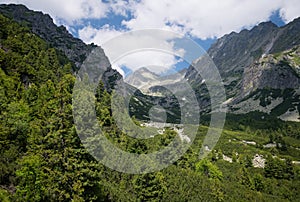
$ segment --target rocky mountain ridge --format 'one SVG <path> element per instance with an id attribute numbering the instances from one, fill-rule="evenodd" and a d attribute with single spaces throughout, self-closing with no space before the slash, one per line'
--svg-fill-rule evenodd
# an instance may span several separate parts
<path id="1" fill-rule="evenodd" d="M 118 71 L 112 69 L 110 63 L 105 55 L 104 51 L 99 47 L 93 44 L 87 45 L 81 40 L 72 36 L 67 30 L 64 26 L 58 26 L 54 23 L 52 18 L 47 14 L 37 11 L 33 11 L 29 9 L 24 5 L 8 4 L 0 4 L 0 14 L 1 14 L 27 27 L 35 34 L 46 41 L 50 46 L 55 48 L 65 54 L 69 60 L 75 64 L 75 71 L 79 69 L 82 64 L 91 52 L 95 48 L 99 49 L 100 54 L 107 70 L 104 74 L 102 79 L 106 88 L 110 91 L 114 85 L 114 81 L 119 80 L 122 78 Z"/>
<path id="2" fill-rule="evenodd" d="M 293 110 L 293 119 L 285 119 L 288 120 L 299 121 L 298 104 L 300 103 L 299 90 L 300 83 L 299 76 L 299 55 L 300 33 L 300 18 L 299 18 L 282 27 L 278 27 L 274 24 L 270 22 L 261 23 L 250 30 L 244 30 L 239 33 L 234 32 L 224 36 L 217 40 L 208 51 L 208 53 L 219 70 L 222 77 L 228 100 L 224 104 L 229 107 L 228 112 L 235 113 L 246 113 L 257 110 L 267 113 L 272 113 L 276 116 L 282 118 L 283 115 Z M 196 72 L 192 65 L 189 68 L 185 77 L 198 92 L 203 92 L 200 97 L 205 97 L 207 93 L 201 77 Z"/>
<path id="3" fill-rule="evenodd" d="M 87 56 L 96 45 L 86 45 L 83 41 L 72 36 L 67 30 L 64 26 L 59 26 L 55 25 L 52 18 L 47 14 L 41 12 L 28 10 L 28 8 L 22 5 L 17 5 L 11 4 L 7 5 L 3 4 L 0 7 L 0 13 L 9 18 L 11 18 L 20 23 L 30 28 L 32 32 L 40 37 L 46 41 L 52 46 L 64 52 L 67 57 L 73 62 L 74 62 L 76 66 L 80 66 Z"/>

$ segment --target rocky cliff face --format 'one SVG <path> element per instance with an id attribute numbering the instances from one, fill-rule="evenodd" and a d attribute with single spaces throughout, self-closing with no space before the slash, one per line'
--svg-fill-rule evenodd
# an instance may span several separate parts
<path id="1" fill-rule="evenodd" d="M 143 90 L 147 90 L 147 86 L 151 85 L 151 84 L 159 79 L 159 76 L 154 73 L 150 71 L 146 68 L 145 69 L 144 67 L 137 70 L 131 74 L 127 77 L 125 78 L 125 82 L 126 82 L 131 85 L 139 89 Z"/>
<path id="2" fill-rule="evenodd" d="M 165 94 L 167 93 L 165 89 L 167 86 L 167 88 L 176 89 L 176 85 L 177 83 L 182 81 L 186 72 L 186 69 L 181 70 L 180 72 L 161 76 L 162 75 L 158 75 L 143 67 L 137 70 L 124 79 L 127 83 L 139 89 L 144 93 L 150 95 L 156 95 L 154 96 Z"/>
<path id="3" fill-rule="evenodd" d="M 222 76 L 226 77 L 231 75 L 236 72 L 242 73 L 245 67 L 251 65 L 254 61 L 258 59 L 265 54 L 281 52 L 300 44 L 300 18 L 299 18 L 282 27 L 278 27 L 271 22 L 265 22 L 261 23 L 250 30 L 244 30 L 239 33 L 234 32 L 230 34 L 224 36 L 218 39 L 216 43 L 212 45 L 208 52 L 218 68 Z"/>
<path id="4" fill-rule="evenodd" d="M 51 46 L 63 52 L 68 58 L 72 62 L 76 65 L 77 69 L 79 69 L 81 65 L 86 58 L 93 49 L 97 47 L 96 45 L 87 45 L 82 41 L 72 36 L 67 30 L 64 26 L 59 26 L 55 25 L 52 18 L 48 14 L 44 14 L 41 12 L 33 11 L 22 5 L 9 4 L 9 5 L 2 4 L 0 7 L 0 14 L 1 14 L 18 22 L 27 27 L 35 34 L 43 39 Z M 110 90 L 113 85 L 114 81 L 121 79 L 121 75 L 117 71 L 112 69 L 108 63 L 108 71 L 104 74 L 103 79 L 105 87 Z M 103 55 L 102 53 L 103 59 L 108 61 L 102 49 Z"/>
<path id="5" fill-rule="evenodd" d="M 296 89 L 300 87 L 300 69 L 299 65 L 300 53 L 300 46 L 293 47 L 293 49 L 276 54 L 265 55 L 245 69 L 242 84 L 241 94 L 243 98 L 258 89 L 272 88 L 275 89 L 285 89 L 289 88 L 292 89 Z"/>
<path id="6" fill-rule="evenodd" d="M 286 51 L 274 54 L 265 55 L 245 69 L 239 93 L 227 103 L 230 107 L 230 112 L 237 113 L 246 113 L 252 111 L 261 111 L 278 117 L 284 120 L 295 121 L 300 121 L 300 50 L 300 46 L 295 46 L 295 47 Z"/>
<path id="7" fill-rule="evenodd" d="M 278 27 L 270 22 L 262 23 L 249 30 L 244 30 L 239 33 L 234 32 L 224 36 L 217 40 L 207 52 L 213 60 L 219 71 L 223 79 L 224 85 L 228 99 L 224 104 L 229 106 L 229 112 L 238 113 L 245 113 L 256 110 L 266 112 L 282 118 L 283 115 L 291 114 L 295 118 L 285 120 L 299 120 L 300 98 L 299 62 L 300 26 L 300 18 L 299 18 L 282 27 Z M 197 75 L 192 65 L 187 72 L 186 77 L 197 92 L 203 92 L 200 97 L 206 97 L 205 86 L 200 75 Z"/>

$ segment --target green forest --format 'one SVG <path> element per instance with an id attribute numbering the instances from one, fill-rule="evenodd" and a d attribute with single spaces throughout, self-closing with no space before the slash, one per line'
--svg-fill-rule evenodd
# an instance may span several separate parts
<path id="1" fill-rule="evenodd" d="M 269 115 L 258 112 L 254 112 L 244 115 L 238 115 L 228 114 L 223 132 L 216 146 L 205 159 L 199 159 L 199 151 L 208 128 L 209 117 L 204 117 L 193 144 L 179 160 L 161 171 L 137 175 L 121 173 L 110 169 L 103 165 L 93 158 L 83 146 L 76 132 L 72 114 L 72 91 L 75 81 L 75 65 L 60 51 L 51 46 L 38 36 L 32 33 L 29 28 L 12 20 L 0 15 L 0 162 L 0 201 L 6 202 L 11 201 L 300 201 L 300 165 L 296 163 L 300 161 L 300 123 L 282 121 Z M 155 151 L 169 144 L 177 133 L 171 129 L 166 129 L 163 134 L 147 140 L 140 140 L 128 137 L 117 126 L 112 116 L 111 107 L 111 94 L 105 90 L 104 85 L 100 82 L 96 93 L 95 106 L 99 123 L 104 130 L 106 137 L 115 145 L 125 151 L 139 154 Z M 254 167 L 252 159 L 256 154 L 264 156 L 265 162 L 264 168 Z M 272 147 L 265 147 L 270 143 L 276 144 Z M 137 125 L 142 121 L 134 119 Z M 230 158 L 230 162 L 223 156 Z M 256 119 L 263 116 L 265 119 Z"/>

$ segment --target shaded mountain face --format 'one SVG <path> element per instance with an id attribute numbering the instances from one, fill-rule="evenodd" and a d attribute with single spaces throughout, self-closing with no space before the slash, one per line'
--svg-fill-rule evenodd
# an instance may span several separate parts
<path id="1" fill-rule="evenodd" d="M 20 23 L 30 28 L 33 33 L 34 33 L 46 41 L 52 46 L 64 52 L 67 57 L 78 66 L 82 63 L 90 52 L 95 46 L 91 45 L 87 45 L 79 39 L 73 37 L 67 30 L 64 26 L 58 26 L 53 23 L 53 19 L 47 14 L 43 14 L 42 12 L 32 11 L 22 5 L 15 5 L 12 4 L 8 5 L 0 5 L 0 13 L 9 18 L 11 18 Z"/>
<path id="2" fill-rule="evenodd" d="M 300 45 L 300 18 L 299 18 L 282 27 L 278 27 L 271 22 L 265 22 L 261 23 L 250 30 L 244 30 L 239 33 L 234 32 L 230 34 L 224 36 L 218 39 L 216 43 L 212 45 L 208 52 L 211 57 L 219 69 L 221 75 L 225 77 L 234 75 L 234 73 L 243 73 L 243 69 L 251 64 L 260 57 L 265 54 L 280 52 L 284 51 L 291 48 L 296 45 Z"/>
<path id="3" fill-rule="evenodd" d="M 228 104 L 232 113 L 247 113 L 255 110 L 264 112 L 288 121 L 300 121 L 299 117 L 300 101 L 300 46 L 295 46 L 295 47 L 286 51 L 274 54 L 265 55 L 245 69 L 241 84 L 241 88 L 238 95 L 229 100 Z"/>
<path id="4" fill-rule="evenodd" d="M 297 46 L 289 50 L 275 54 L 265 55 L 245 69 L 243 78 L 242 83 L 242 87 L 241 92 L 243 98 L 258 89 L 270 88 L 277 89 L 296 89 L 300 87 L 300 60 L 300 46 Z"/>
<path id="5" fill-rule="evenodd" d="M 47 14 L 40 12 L 30 10 L 23 5 L 19 5 L 11 4 L 7 5 L 1 4 L 0 7 L 0 13 L 5 16 L 27 27 L 35 34 L 46 41 L 50 46 L 55 48 L 65 54 L 69 60 L 75 64 L 73 69 L 79 69 L 81 65 L 87 57 L 92 50 L 98 46 L 95 45 L 86 45 L 83 41 L 72 36 L 67 30 L 64 26 L 58 26 L 53 23 L 53 19 Z M 121 75 L 117 71 L 112 69 L 110 63 L 103 50 L 101 50 L 102 65 L 106 65 L 101 68 L 108 68 L 104 75 L 102 79 L 107 90 L 110 91 L 114 85 L 115 81 L 121 79 Z"/>
<path id="6" fill-rule="evenodd" d="M 270 48 L 276 37 L 278 31 L 278 27 L 270 22 L 262 23 L 250 30 L 244 30 L 239 33 L 234 32 L 230 34 L 224 36 L 217 40 L 208 51 L 208 53 L 218 68 L 222 76 L 232 76 L 233 73 L 242 73 L 244 68 L 251 64 L 254 60 L 261 56 L 261 55 L 269 52 Z"/>

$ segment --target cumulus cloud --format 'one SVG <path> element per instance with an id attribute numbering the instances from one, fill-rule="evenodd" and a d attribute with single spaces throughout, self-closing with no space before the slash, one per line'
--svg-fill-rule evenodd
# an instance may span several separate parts
<path id="1" fill-rule="evenodd" d="M 113 68 L 117 69 L 117 70 L 121 69 L 121 73 L 124 77 L 124 71 L 123 73 L 122 67 L 130 67 L 130 70 L 133 71 L 133 72 L 142 67 L 146 67 L 147 68 L 151 71 L 157 74 L 161 74 L 170 69 L 173 69 L 175 64 L 179 61 L 173 56 L 164 52 L 154 51 L 138 51 L 140 52 L 135 52 L 120 58 L 112 64 Z"/>
<path id="2" fill-rule="evenodd" d="M 124 20 L 123 24 L 131 30 L 145 28 L 170 28 L 176 31 L 180 31 L 184 34 L 190 34 L 195 37 L 203 39 L 214 37 L 219 37 L 232 31 L 238 31 L 246 27 L 250 27 L 262 21 L 268 20 L 272 13 L 280 8 L 283 0 L 246 0 L 242 1 L 238 0 L 229 0 L 225 1 L 213 0 L 208 1 L 206 0 L 167 0 L 161 1 L 145 0 L 138 3 L 132 4 L 132 8 L 128 8 L 131 10 L 134 17 L 128 20 Z"/>
<path id="3" fill-rule="evenodd" d="M 4 0 L 0 3 L 7 3 L 24 4 L 29 8 L 35 10 L 42 11 L 49 14 L 57 21 L 66 23 L 66 25 L 72 25 L 78 21 L 83 19 L 94 18 L 101 18 L 105 17 L 109 11 L 109 5 L 98 0 L 47 0 L 43 1 L 33 0 Z"/>
<path id="4" fill-rule="evenodd" d="M 161 73 L 169 69 L 173 68 L 175 64 L 179 61 L 175 56 L 182 57 L 186 54 L 184 50 L 177 47 L 173 39 L 182 37 L 178 36 L 172 32 L 163 32 L 165 31 L 158 32 L 155 30 L 143 30 L 135 32 L 130 32 L 125 34 L 121 31 L 116 30 L 105 24 L 105 28 L 101 28 L 98 30 L 88 26 L 79 31 L 79 35 L 87 42 L 97 42 L 97 44 L 101 45 L 111 62 L 113 67 L 119 70 L 124 66 L 134 71 L 141 67 L 150 67 L 151 70 L 156 73 Z"/>

